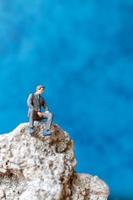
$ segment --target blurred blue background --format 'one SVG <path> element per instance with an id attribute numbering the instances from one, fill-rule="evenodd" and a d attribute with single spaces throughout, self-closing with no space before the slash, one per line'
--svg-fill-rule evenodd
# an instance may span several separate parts
<path id="1" fill-rule="evenodd" d="M 0 133 L 8 132 L 15 128 L 19 123 L 27 121 L 27 109 L 26 100 L 29 93 L 34 92 L 36 85 L 43 84 L 47 87 L 44 96 L 51 110 L 55 116 L 54 121 L 69 133 L 74 141 L 76 157 L 78 162 L 77 167 L 77 171 L 97 175 L 105 181 L 110 187 L 112 200 L 123 200 L 133 199 L 133 19 L 133 0 L 114 0 L 110 1 L 102 0 L 68 0 L 62 1 L 58 0 L 54 1 L 48 0 L 0 0 L 0 112 Z"/>

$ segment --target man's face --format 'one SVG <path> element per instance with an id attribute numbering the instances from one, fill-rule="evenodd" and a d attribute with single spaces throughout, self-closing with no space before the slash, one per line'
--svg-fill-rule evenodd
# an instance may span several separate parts
<path id="1" fill-rule="evenodd" d="M 44 88 L 41 88 L 37 91 L 39 91 L 39 94 L 43 94 L 45 90 Z"/>

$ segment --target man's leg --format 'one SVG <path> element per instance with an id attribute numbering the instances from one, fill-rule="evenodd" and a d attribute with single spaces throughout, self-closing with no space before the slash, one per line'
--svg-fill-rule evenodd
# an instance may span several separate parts
<path id="1" fill-rule="evenodd" d="M 29 121 L 30 133 L 31 135 L 34 131 L 34 110 L 31 110 L 29 116 Z"/>
<path id="2" fill-rule="evenodd" d="M 52 113 L 51 113 L 48 111 L 47 111 L 43 113 L 43 117 L 46 118 L 47 118 L 46 126 L 46 130 L 50 129 L 50 127 L 52 123 L 53 117 Z"/>
<path id="3" fill-rule="evenodd" d="M 34 110 L 31 110 L 29 116 L 29 124 L 30 128 L 33 128 L 34 126 Z"/>
<path id="4" fill-rule="evenodd" d="M 43 134 L 44 136 L 48 136 L 52 134 L 51 130 L 50 132 L 50 127 L 52 123 L 53 117 L 52 113 L 51 113 L 48 111 L 47 111 L 42 114 L 44 114 L 43 117 L 47 119 L 45 130 Z"/>

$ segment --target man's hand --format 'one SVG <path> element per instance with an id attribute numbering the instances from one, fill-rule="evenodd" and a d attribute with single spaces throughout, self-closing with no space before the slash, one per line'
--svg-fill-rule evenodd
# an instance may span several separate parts
<path id="1" fill-rule="evenodd" d="M 43 116 L 43 113 L 41 112 L 37 112 L 38 116 L 41 117 Z"/>

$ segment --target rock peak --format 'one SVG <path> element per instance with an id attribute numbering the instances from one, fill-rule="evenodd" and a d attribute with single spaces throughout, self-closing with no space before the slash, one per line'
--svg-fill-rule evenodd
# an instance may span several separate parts
<path id="1" fill-rule="evenodd" d="M 63 131 L 58 125 L 52 125 L 51 129 L 53 130 L 53 135 L 44 137 L 42 134 L 43 124 L 36 124 L 35 129 L 36 130 L 33 136 L 29 135 L 28 123 L 23 123 L 11 132 L 0 136 L 0 199 L 3 200 L 88 200 L 106 200 L 109 194 L 109 190 L 106 184 L 97 177 L 83 174 L 76 174 L 75 171 L 76 161 L 74 153 L 74 147 L 73 142 L 70 138 L 67 132 Z"/>

